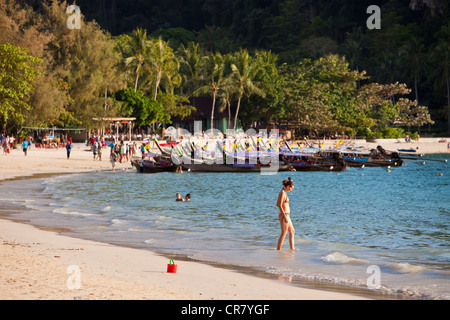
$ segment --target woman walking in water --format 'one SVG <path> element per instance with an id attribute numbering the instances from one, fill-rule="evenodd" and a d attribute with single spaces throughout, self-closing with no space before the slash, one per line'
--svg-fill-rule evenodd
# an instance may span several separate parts
<path id="1" fill-rule="evenodd" d="M 294 238 L 295 230 L 292 223 L 290 216 L 290 212 L 289 199 L 287 193 L 293 190 L 294 184 L 290 177 L 282 182 L 284 188 L 279 192 L 277 203 L 277 207 L 279 207 L 280 211 L 278 218 L 280 222 L 281 230 L 281 234 L 279 238 L 278 243 L 277 250 L 281 250 L 284 240 L 289 231 L 289 242 L 291 250 L 295 250 L 294 242 Z"/>

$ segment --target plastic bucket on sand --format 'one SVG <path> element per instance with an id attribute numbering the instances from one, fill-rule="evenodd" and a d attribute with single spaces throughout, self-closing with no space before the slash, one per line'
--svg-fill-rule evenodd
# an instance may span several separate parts
<path id="1" fill-rule="evenodd" d="M 172 259 L 170 259 L 169 264 L 167 266 L 167 273 L 176 273 L 177 271 L 177 266 Z"/>

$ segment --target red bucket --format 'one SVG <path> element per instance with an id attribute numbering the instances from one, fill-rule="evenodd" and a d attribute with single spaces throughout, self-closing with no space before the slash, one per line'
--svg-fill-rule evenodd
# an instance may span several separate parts
<path id="1" fill-rule="evenodd" d="M 167 264 L 167 273 L 176 273 L 177 271 L 177 266 L 172 259 L 169 262 L 168 266 Z"/>

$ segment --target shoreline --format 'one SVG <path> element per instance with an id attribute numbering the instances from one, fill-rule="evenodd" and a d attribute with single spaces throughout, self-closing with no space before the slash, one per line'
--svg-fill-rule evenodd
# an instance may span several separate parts
<path id="1" fill-rule="evenodd" d="M 337 285 L 314 283 L 309 284 L 295 283 L 285 277 L 271 277 L 232 267 L 220 266 L 184 259 L 177 261 L 179 271 L 175 274 L 166 273 L 166 267 L 169 259 L 161 254 L 144 249 L 124 247 L 58 234 L 56 230 L 42 230 L 23 221 L 16 222 L 11 219 L 0 216 L 0 299 L 38 300 L 83 299 L 111 299 L 202 300 L 299 300 L 408 299 L 408 297 L 377 293 L 363 288 L 346 288 Z M 92 153 L 85 151 L 84 146 L 73 149 L 70 161 L 65 158 L 65 150 L 31 150 L 26 158 L 20 150 L 13 150 L 10 155 L 0 157 L 0 182 L 38 175 L 79 173 L 97 171 L 111 171 L 111 165 L 107 158 L 101 162 L 92 160 Z M 80 289 L 72 290 L 67 288 L 67 281 L 70 276 L 67 272 L 67 268 L 74 265 L 79 267 L 82 285 Z M 128 169 L 130 164 L 116 164 L 116 170 Z"/>

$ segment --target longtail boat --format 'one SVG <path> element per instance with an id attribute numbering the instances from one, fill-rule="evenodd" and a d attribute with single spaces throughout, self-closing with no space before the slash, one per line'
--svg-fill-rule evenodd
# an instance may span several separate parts
<path id="1" fill-rule="evenodd" d="M 134 166 L 138 173 L 147 173 L 168 172 L 176 172 L 179 166 L 175 165 L 169 156 L 155 153 L 145 153 L 142 158 L 132 158 L 131 160 L 132 166 Z"/>
<path id="2" fill-rule="evenodd" d="M 333 156 L 336 152 L 340 153 L 342 158 L 348 166 L 353 167 L 389 167 L 403 166 L 403 160 L 398 152 L 387 151 L 379 145 L 376 149 L 372 149 L 369 151 L 340 150 L 336 151 L 327 151 L 328 156 Z"/>

